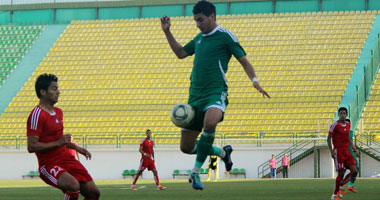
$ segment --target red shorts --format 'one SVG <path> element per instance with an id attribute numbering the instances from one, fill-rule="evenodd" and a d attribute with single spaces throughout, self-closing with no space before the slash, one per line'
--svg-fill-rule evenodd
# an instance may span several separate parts
<path id="1" fill-rule="evenodd" d="M 144 171 L 147 167 L 149 171 L 154 170 L 156 169 L 156 167 L 153 160 L 149 158 L 141 158 L 140 163 L 139 170 L 142 171 Z"/>
<path id="2" fill-rule="evenodd" d="M 349 168 L 349 166 L 353 166 L 354 164 L 356 167 L 356 163 L 354 158 L 351 153 L 350 153 L 348 149 L 334 149 L 335 158 L 334 160 L 335 166 L 337 171 L 342 170 Z"/>
<path id="3" fill-rule="evenodd" d="M 93 180 L 92 178 L 84 166 L 78 161 L 74 159 L 66 160 L 60 162 L 47 164 L 39 166 L 40 177 L 44 182 L 55 187 L 60 189 L 58 185 L 58 180 L 61 174 L 65 172 L 67 172 L 75 178 L 78 182 L 82 182 L 85 183 Z"/>

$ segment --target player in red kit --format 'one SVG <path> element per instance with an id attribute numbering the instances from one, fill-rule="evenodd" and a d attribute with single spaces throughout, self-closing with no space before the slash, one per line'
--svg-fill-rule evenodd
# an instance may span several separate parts
<path id="1" fill-rule="evenodd" d="M 333 194 L 331 198 L 333 200 L 338 200 L 343 196 L 339 192 L 341 187 L 343 183 L 349 181 L 352 177 L 356 177 L 358 172 L 356 163 L 352 155 L 349 151 L 349 145 L 351 145 L 354 152 L 359 156 L 358 152 L 349 136 L 350 128 L 350 123 L 346 119 L 348 112 L 344 106 L 338 109 L 339 120 L 333 123 L 330 128 L 328 137 L 327 141 L 331 155 L 334 160 L 335 166 L 338 172 L 338 176 L 336 177 L 335 186 Z M 346 169 L 350 169 L 350 173 L 344 176 Z M 334 148 L 335 149 L 331 148 L 333 143 Z"/>
<path id="2" fill-rule="evenodd" d="M 131 185 L 131 189 L 136 190 L 137 190 L 136 185 L 136 183 L 139 177 L 143 172 L 146 168 L 151 171 L 153 172 L 155 183 L 156 181 L 157 190 L 163 190 L 167 188 L 160 185 L 158 176 L 156 168 L 154 161 L 154 152 L 153 148 L 154 144 L 152 139 L 151 141 L 151 137 L 152 133 L 149 129 L 147 130 L 146 131 L 146 138 L 141 141 L 139 151 L 142 155 L 140 162 L 140 165 L 137 173 L 134 178 L 133 184 Z"/>
<path id="3" fill-rule="evenodd" d="M 86 159 L 91 159 L 91 153 L 85 149 L 71 143 L 73 137 L 69 134 L 63 135 L 63 115 L 62 110 L 53 105 L 57 103 L 60 92 L 58 89 L 58 78 L 52 74 L 42 74 L 37 79 L 35 85 L 36 94 L 40 100 L 38 105 L 31 111 L 27 123 L 27 147 L 29 153 L 35 153 L 37 157 L 39 166 L 40 178 L 46 183 L 62 190 L 65 193 L 64 200 L 77 200 L 80 192 L 85 198 L 85 200 L 99 200 L 100 192 L 93 180 L 85 168 L 69 151 L 69 149 L 74 149 L 78 152 L 86 157 Z"/>

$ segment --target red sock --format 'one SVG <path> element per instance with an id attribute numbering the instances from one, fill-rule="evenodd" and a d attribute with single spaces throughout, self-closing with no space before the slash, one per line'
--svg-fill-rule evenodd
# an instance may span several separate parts
<path id="1" fill-rule="evenodd" d="M 64 200 L 78 200 L 79 196 L 79 192 L 65 192 Z"/>
<path id="2" fill-rule="evenodd" d="M 343 180 L 341 185 L 343 186 L 344 185 L 350 181 L 352 177 L 352 173 L 350 173 L 346 175 Z"/>
<path id="3" fill-rule="evenodd" d="M 336 178 L 335 185 L 334 193 L 335 195 L 338 194 L 342 181 L 343 180 L 339 177 L 341 176 L 337 176 Z"/>
<path id="4" fill-rule="evenodd" d="M 137 173 L 134 178 L 133 185 L 135 185 L 139 177 L 139 173 Z"/>
<path id="5" fill-rule="evenodd" d="M 158 186 L 160 185 L 159 181 L 158 174 L 155 174 L 154 177 L 157 187 Z"/>

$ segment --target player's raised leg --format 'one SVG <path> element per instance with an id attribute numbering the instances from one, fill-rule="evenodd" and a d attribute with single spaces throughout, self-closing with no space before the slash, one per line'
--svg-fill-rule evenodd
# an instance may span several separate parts
<path id="1" fill-rule="evenodd" d="M 65 192 L 65 196 L 64 199 L 67 200 L 76 200 L 79 198 L 80 186 L 79 182 L 70 174 L 67 172 L 63 172 L 59 177 L 57 182 L 60 189 Z"/>
<path id="2" fill-rule="evenodd" d="M 358 172 L 357 166 L 355 165 L 350 165 L 349 168 L 351 172 L 345 176 L 345 177 L 342 182 L 342 186 L 348 182 L 356 179 Z M 351 181 L 350 183 L 350 185 L 346 188 L 350 191 L 356 193 L 354 192 L 358 192 L 352 187 Z"/>
<path id="3" fill-rule="evenodd" d="M 100 192 L 96 185 L 94 181 L 90 181 L 85 183 L 80 183 L 80 193 L 85 197 L 84 200 L 98 200 L 100 196 Z"/>
<path id="4" fill-rule="evenodd" d="M 198 145 L 200 141 L 196 139 L 198 138 L 198 136 L 200 133 L 200 131 L 183 129 L 181 131 L 181 135 L 180 148 L 183 153 L 190 154 L 197 154 Z M 231 160 L 231 154 L 233 150 L 231 146 L 229 145 L 226 146 L 222 148 L 213 145 L 208 154 L 209 155 L 216 155 L 222 159 L 225 163 L 226 170 L 229 171 L 231 170 L 233 164 Z M 189 182 L 191 182 L 191 179 L 189 179 Z"/>
<path id="5" fill-rule="evenodd" d="M 183 153 L 190 154 L 197 154 L 197 150 L 199 142 L 199 140 L 197 140 L 198 136 L 200 133 L 200 131 L 182 129 L 181 133 L 181 137 L 180 148 Z M 222 148 L 218 147 L 214 145 L 210 150 L 211 151 L 207 154 L 210 155 L 216 155 L 223 159 L 224 157 L 225 159 L 226 151 Z"/>

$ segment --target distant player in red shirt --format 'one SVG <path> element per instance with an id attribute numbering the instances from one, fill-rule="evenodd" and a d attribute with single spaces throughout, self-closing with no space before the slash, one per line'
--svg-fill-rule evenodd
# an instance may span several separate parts
<path id="1" fill-rule="evenodd" d="M 349 145 L 351 145 L 354 152 L 359 156 L 358 152 L 349 136 L 350 128 L 350 123 L 346 119 L 348 112 L 344 106 L 338 109 L 339 120 L 333 123 L 330 128 L 328 137 L 327 141 L 331 155 L 334 160 L 335 166 L 338 172 L 338 176 L 336 178 L 334 192 L 331 198 L 333 200 L 338 200 L 343 196 L 339 192 L 340 188 L 344 182 L 349 181 L 352 177 L 356 177 L 358 172 L 356 163 L 352 155 L 349 151 Z M 350 173 L 344 176 L 346 169 L 350 169 Z M 334 148 L 335 149 L 331 148 L 333 143 Z"/>
<path id="2" fill-rule="evenodd" d="M 62 190 L 65 193 L 64 200 L 77 200 L 80 192 L 85 197 L 84 200 L 99 200 L 100 193 L 92 178 L 84 167 L 69 151 L 69 149 L 74 149 L 78 152 L 86 157 L 86 159 L 91 159 L 91 153 L 85 149 L 71 143 L 72 137 L 70 134 L 63 135 L 63 117 L 62 110 L 53 105 L 57 103 L 60 92 L 58 89 L 58 78 L 52 74 L 42 74 L 37 79 L 35 85 L 36 94 L 40 100 L 38 105 L 34 108 L 29 116 L 27 123 L 27 147 L 29 153 L 35 153 L 37 157 L 39 165 L 40 178 L 46 183 Z"/>
<path id="3" fill-rule="evenodd" d="M 154 159 L 154 152 L 153 148 L 154 144 L 152 139 L 151 141 L 151 137 L 152 133 L 148 128 L 146 131 L 146 138 L 141 141 L 139 151 L 142 155 L 140 162 L 140 165 L 137 173 L 134 178 L 133 184 L 131 185 L 131 189 L 136 190 L 137 190 L 136 185 L 136 183 L 139 177 L 147 167 L 151 172 L 152 170 L 154 177 L 157 187 L 157 190 L 163 190 L 167 188 L 160 185 Z"/>

